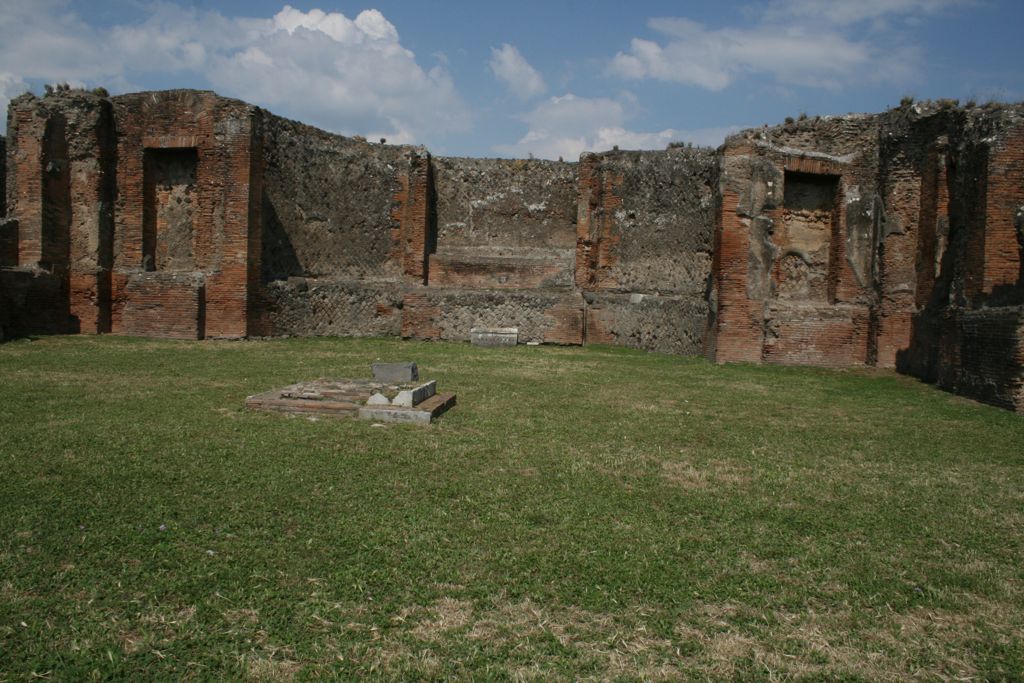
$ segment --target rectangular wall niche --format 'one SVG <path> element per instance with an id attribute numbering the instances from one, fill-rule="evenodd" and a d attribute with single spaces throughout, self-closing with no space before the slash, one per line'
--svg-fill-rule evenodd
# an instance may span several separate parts
<path id="1" fill-rule="evenodd" d="M 144 150 L 143 253 L 144 269 L 150 271 L 194 271 L 196 267 L 194 255 L 194 215 L 197 207 L 195 194 L 198 154 L 196 148 L 148 149 Z"/>
<path id="2" fill-rule="evenodd" d="M 827 302 L 829 297 L 830 255 L 837 213 L 838 176 L 785 171 L 782 225 L 775 232 L 776 259 L 773 277 L 777 299 L 823 303 Z"/>

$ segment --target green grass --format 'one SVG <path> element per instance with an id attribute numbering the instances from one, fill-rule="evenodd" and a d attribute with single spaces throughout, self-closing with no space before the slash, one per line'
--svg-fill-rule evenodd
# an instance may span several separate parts
<path id="1" fill-rule="evenodd" d="M 0 345 L 0 680 L 361 678 L 404 679 L 797 679 L 1020 678 L 1024 673 L 1024 426 L 1022 416 L 963 400 L 892 373 L 711 365 L 704 361 L 601 347 L 486 350 L 463 345 L 371 339 L 180 343 L 109 337 L 55 337 Z M 246 412 L 244 396 L 304 379 L 367 375 L 370 361 L 417 360 L 423 376 L 458 394 L 459 405 L 430 428 Z"/>

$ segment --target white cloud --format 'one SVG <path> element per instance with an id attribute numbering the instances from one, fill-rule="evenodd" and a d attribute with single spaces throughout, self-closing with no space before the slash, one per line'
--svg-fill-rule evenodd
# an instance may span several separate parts
<path id="1" fill-rule="evenodd" d="M 662 38 L 656 40 L 633 38 L 628 50 L 620 52 L 609 62 L 608 73 L 626 79 L 647 79 L 691 85 L 714 91 L 723 90 L 746 76 L 767 76 L 777 84 L 837 89 L 858 81 L 910 83 L 922 63 L 921 50 L 912 38 L 891 27 L 896 19 L 909 23 L 945 10 L 974 4 L 974 0 L 863 0 L 847 3 L 824 3 L 817 0 L 777 0 L 764 7 L 748 8 L 747 14 L 755 19 L 748 25 L 713 29 L 686 18 L 654 18 L 647 25 Z"/>
<path id="2" fill-rule="evenodd" d="M 850 40 L 835 31 L 809 29 L 799 25 L 784 26 L 758 26 L 750 29 L 730 28 L 712 30 L 687 19 L 663 18 L 650 20 L 649 27 L 668 38 L 663 44 L 638 38 L 632 39 L 630 51 L 614 56 L 609 68 L 611 73 L 629 79 L 651 79 L 697 86 L 716 91 L 722 90 L 745 74 L 768 73 L 781 83 L 837 88 L 855 76 L 867 80 L 889 75 L 894 77 L 903 71 L 899 69 L 878 71 L 876 63 L 882 58 L 870 44 Z"/>
<path id="3" fill-rule="evenodd" d="M 763 9 L 763 16 L 766 21 L 809 20 L 838 26 L 854 24 L 860 22 L 882 20 L 891 16 L 916 17 L 935 14 L 950 8 L 967 7 L 976 4 L 976 0 L 859 0 L 855 2 L 834 2 L 828 3 L 817 0 L 774 0 Z"/>
<path id="4" fill-rule="evenodd" d="M 15 75 L 8 72 L 0 72 L 0 101 L 6 109 L 6 104 L 15 97 L 27 91 L 29 88 L 28 84 L 23 81 Z"/>
<path id="5" fill-rule="evenodd" d="M 688 131 L 675 129 L 648 132 L 626 129 L 632 102 L 628 94 L 619 99 L 605 98 L 584 98 L 570 93 L 559 97 L 552 97 L 542 102 L 521 118 L 528 124 L 528 131 L 516 144 L 496 146 L 496 152 L 521 157 L 531 155 L 542 158 L 575 161 L 583 151 L 605 151 L 617 146 L 623 149 L 664 149 L 669 142 L 684 141 L 700 145 L 716 146 L 722 142 L 726 134 L 733 132 L 739 128 L 713 128 Z"/>
<path id="6" fill-rule="evenodd" d="M 516 47 L 506 43 L 499 48 L 492 48 L 489 66 L 494 75 L 517 97 L 524 100 L 543 94 L 546 90 L 546 86 L 542 77 L 527 61 L 520 53 Z"/>
<path id="7" fill-rule="evenodd" d="M 425 138 L 430 135 L 467 129 L 471 122 L 469 112 L 447 71 L 440 66 L 425 70 L 401 43 L 397 29 L 376 9 L 363 10 L 353 20 L 338 12 L 302 11 L 286 5 L 271 18 L 235 17 L 163 3 L 151 5 L 145 21 L 104 29 L 91 26 L 69 9 L 64 0 L 8 0 L 0 9 L 0 62 L 15 80 L 68 81 L 107 86 L 114 91 L 134 89 L 133 81 L 152 74 L 171 76 L 270 108 L 276 113 L 294 117 L 328 129 L 351 134 L 372 131 L 393 141 Z"/>
<path id="8" fill-rule="evenodd" d="M 51 81 L 66 80 L 81 80 L 103 75 L 105 70 L 101 53 L 102 47 L 94 42 L 93 30 L 75 15 L 66 9 L 66 3 L 61 0 L 10 0 L 0 4 L 0 64 L 4 64 L 4 69 L 22 79 L 33 78 Z"/>
<path id="9" fill-rule="evenodd" d="M 242 50 L 213 56 L 207 70 L 209 80 L 218 91 L 252 101 L 332 129 L 363 133 L 372 130 L 393 141 L 409 137 L 466 129 L 470 118 L 448 72 L 440 66 L 426 71 L 417 64 L 414 54 L 401 45 L 397 30 L 376 10 L 365 10 L 353 21 L 337 13 L 326 14 L 317 10 L 304 13 L 287 6 L 264 25 Z"/>

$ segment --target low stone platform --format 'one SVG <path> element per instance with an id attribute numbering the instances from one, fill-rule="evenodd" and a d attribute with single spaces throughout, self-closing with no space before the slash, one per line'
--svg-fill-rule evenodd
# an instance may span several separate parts
<path id="1" fill-rule="evenodd" d="M 454 393 L 436 393 L 436 382 L 385 382 L 367 379 L 316 379 L 246 397 L 246 407 L 253 410 L 358 418 L 386 422 L 428 424 L 455 405 L 456 397 Z"/>

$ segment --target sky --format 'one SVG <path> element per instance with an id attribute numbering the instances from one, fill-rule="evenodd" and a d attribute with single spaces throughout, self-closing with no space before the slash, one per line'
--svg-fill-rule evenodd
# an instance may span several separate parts
<path id="1" fill-rule="evenodd" d="M 671 141 L 716 146 L 731 132 L 793 117 L 882 111 L 904 98 L 1024 101 L 1019 35 L 1024 26 L 1024 2 L 1017 0 L 794 0 L 693 2 L 660 0 L 515 0 L 362 0 L 245 0 L 0 0 L 0 106 L 27 89 L 41 95 L 45 83 L 66 82 L 77 87 L 106 87 L 112 94 L 171 88 L 211 89 L 336 133 L 426 146 L 438 156 L 577 158 L 581 152 L 611 149 L 662 149 Z"/>

